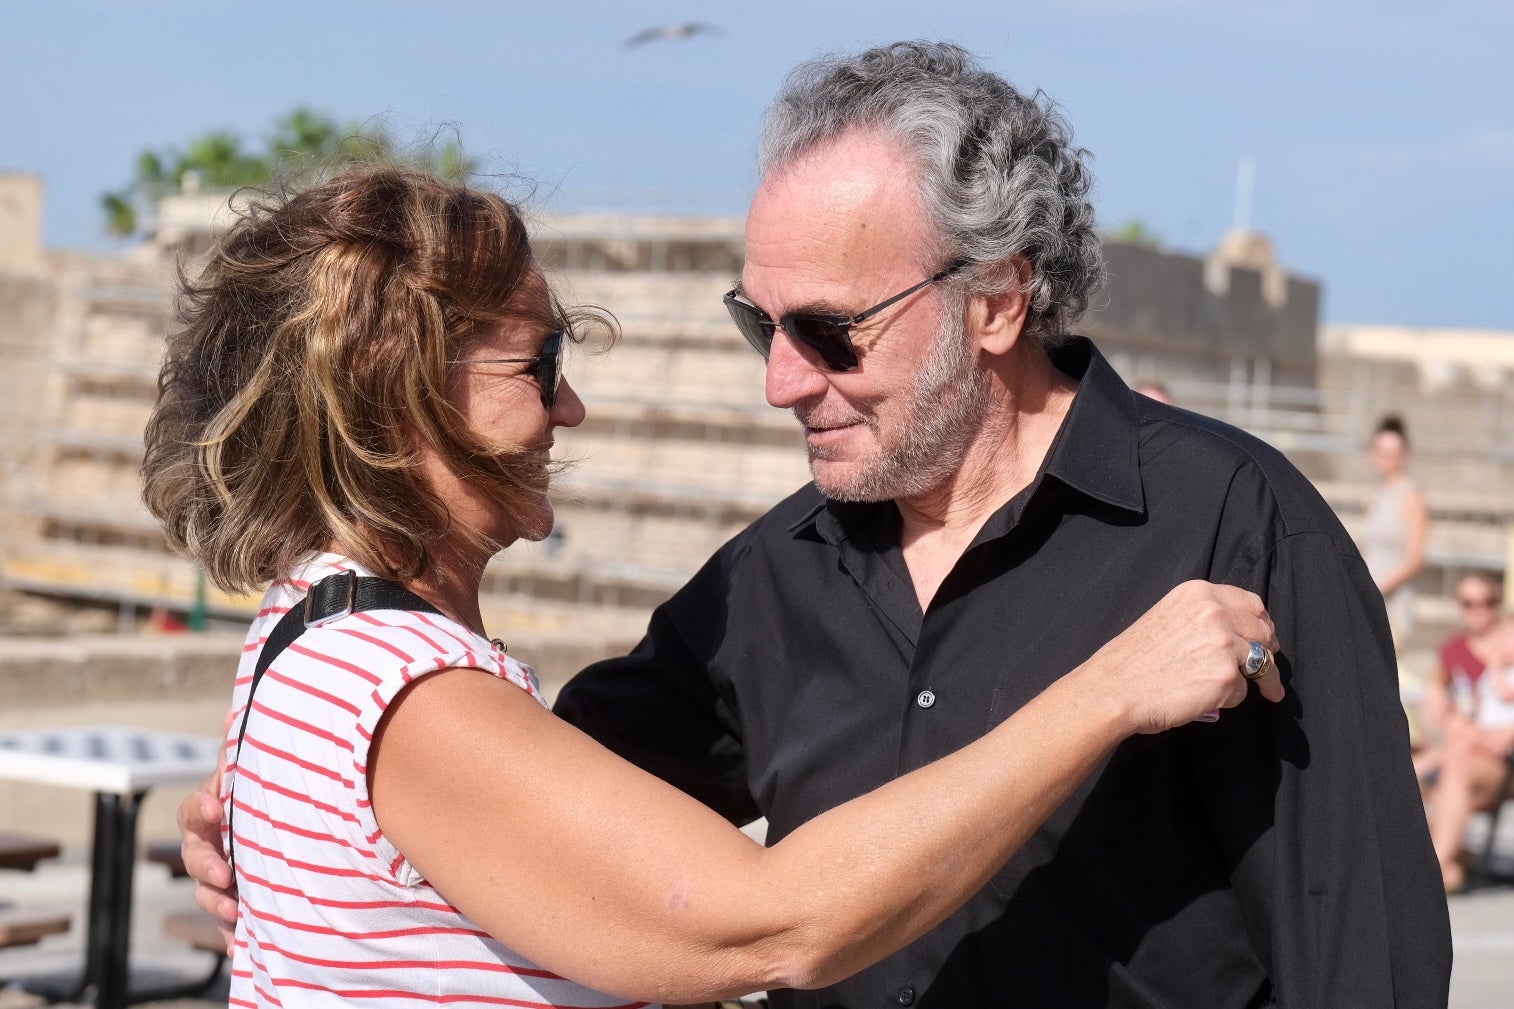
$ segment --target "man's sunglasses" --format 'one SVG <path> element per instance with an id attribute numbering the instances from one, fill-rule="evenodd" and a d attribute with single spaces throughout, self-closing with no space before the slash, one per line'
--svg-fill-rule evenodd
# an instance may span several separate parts
<path id="1" fill-rule="evenodd" d="M 776 330 L 780 328 L 792 339 L 816 351 L 829 369 L 836 371 L 847 371 L 856 367 L 859 361 L 850 339 L 850 329 L 922 289 L 947 277 L 963 268 L 967 261 L 958 260 L 925 280 L 851 317 L 817 313 L 796 312 L 783 315 L 776 322 L 763 311 L 745 300 L 733 289 L 724 296 L 725 306 L 741 334 L 765 359 L 769 357 Z"/>
<path id="2" fill-rule="evenodd" d="M 462 359 L 447 362 L 453 365 L 478 365 L 522 363 L 529 365 L 521 374 L 536 376 L 538 380 L 542 405 L 550 411 L 555 404 L 563 372 L 564 351 L 566 340 L 566 330 L 558 329 L 547 336 L 538 355 L 528 358 L 484 359 Z"/>

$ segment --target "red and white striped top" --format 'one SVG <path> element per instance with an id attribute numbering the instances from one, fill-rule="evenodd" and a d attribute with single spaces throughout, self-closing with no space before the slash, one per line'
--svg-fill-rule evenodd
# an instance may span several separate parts
<path id="1" fill-rule="evenodd" d="M 357 613 L 308 630 L 274 661 L 259 683 L 238 761 L 235 737 L 258 654 L 277 621 L 303 597 L 310 583 L 342 569 L 369 574 L 347 558 L 323 553 L 271 587 L 248 635 L 236 682 L 225 783 L 235 782 L 233 829 L 239 906 L 230 998 L 231 1006 L 411 1006 L 429 1003 L 460 1007 L 641 1007 L 585 988 L 537 966 L 491 938 L 431 887 L 382 834 L 372 812 L 366 777 L 369 745 L 380 718 L 400 689 L 421 675 L 452 667 L 478 668 L 510 681 L 541 701 L 536 674 L 458 622 L 435 614 L 388 610 Z"/>

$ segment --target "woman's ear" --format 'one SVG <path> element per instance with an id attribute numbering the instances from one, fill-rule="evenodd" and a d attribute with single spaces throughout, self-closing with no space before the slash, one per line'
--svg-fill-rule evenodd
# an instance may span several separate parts
<path id="1" fill-rule="evenodd" d="M 991 355 L 1005 355 L 1014 348 L 1023 332 L 1028 313 L 1029 299 L 1027 292 L 1032 274 L 1031 265 L 1025 257 L 1017 255 L 995 267 L 985 279 L 994 289 L 993 293 L 971 295 L 969 301 L 969 322 L 981 351 Z"/>

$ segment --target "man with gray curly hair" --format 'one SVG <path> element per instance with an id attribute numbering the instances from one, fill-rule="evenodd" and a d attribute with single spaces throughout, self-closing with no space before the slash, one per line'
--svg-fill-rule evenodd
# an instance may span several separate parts
<path id="1" fill-rule="evenodd" d="M 1014 414 L 996 409 L 993 373 L 978 366 L 966 315 L 969 298 L 995 299 L 1014 291 L 1026 356 L 1021 390 L 999 383 L 998 392 L 1071 392 L 1074 386 L 1051 367 L 1044 352 L 1060 344 L 1105 277 L 1088 191 L 1092 182 L 1069 129 L 1049 105 L 1024 96 L 998 76 L 977 69 L 957 47 L 905 44 L 867 52 L 855 61 L 822 59 L 796 70 L 770 111 L 759 154 L 763 181 L 748 217 L 748 269 L 728 304 L 742 333 L 770 360 L 769 399 L 794 409 L 809 433 L 833 429 L 821 401 L 800 393 L 774 393 L 771 320 L 744 296 L 751 277 L 765 277 L 764 262 L 796 255 L 797 225 L 809 225 L 822 246 L 837 246 L 854 227 L 860 245 L 928 274 L 945 265 L 937 287 L 940 327 L 915 375 L 911 394 L 893 411 L 904 418 L 896 444 L 853 472 L 824 464 L 839 451 L 814 436 L 808 440 L 817 483 L 830 499 L 856 501 L 908 500 L 939 487 L 961 471 L 971 446 L 982 440 L 984 426 Z M 915 231 L 879 247 L 877 225 L 908 218 Z M 861 185 L 886 209 L 853 199 L 847 221 L 840 221 L 847 196 L 862 196 Z M 841 272 L 856 272 L 855 260 Z"/>
<path id="2" fill-rule="evenodd" d="M 1068 335 L 1104 277 L 1084 155 L 1048 99 L 1023 94 L 952 44 L 902 43 L 802 65 L 775 99 L 761 143 L 761 180 L 747 219 L 745 269 L 725 303 L 742 335 L 767 359 L 766 398 L 802 423 L 814 480 L 735 538 L 656 614 L 634 654 L 589 668 L 565 688 L 556 709 L 593 736 L 738 821 L 767 816 L 770 839 L 785 836 L 822 811 L 966 744 L 1031 700 L 1053 670 L 1070 668 L 1181 580 L 1229 581 L 1260 593 L 1277 623 L 1288 702 L 1245 706 L 1213 723 L 1128 742 L 967 905 L 918 942 L 841 984 L 816 992 L 772 992 L 775 1007 L 1088 1007 L 1445 1006 L 1450 962 L 1448 917 L 1412 774 L 1381 601 L 1348 536 L 1306 480 L 1279 454 L 1244 433 L 1131 393 L 1088 341 Z"/>

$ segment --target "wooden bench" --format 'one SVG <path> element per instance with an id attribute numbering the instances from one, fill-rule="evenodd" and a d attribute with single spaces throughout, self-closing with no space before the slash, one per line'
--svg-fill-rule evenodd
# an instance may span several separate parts
<path id="1" fill-rule="evenodd" d="M 17 908 L 0 906 L 0 948 L 34 944 L 45 936 L 68 932 L 71 926 L 71 917 L 66 914 L 60 914 L 28 911 Z"/>
<path id="2" fill-rule="evenodd" d="M 164 934 L 185 942 L 196 948 L 225 957 L 225 943 L 214 918 L 199 909 L 168 913 L 164 918 L 162 928 Z"/>
<path id="3" fill-rule="evenodd" d="M 162 930 L 165 935 L 182 941 L 194 948 L 213 954 L 213 960 L 209 972 L 200 980 L 181 985 L 161 994 L 182 997 L 202 994 L 219 979 L 226 956 L 225 942 L 213 917 L 199 908 L 167 913 L 163 918 Z M 163 841 L 148 845 L 145 858 L 149 861 L 164 865 L 174 878 L 188 878 L 188 873 L 182 858 L 179 841 Z"/>
<path id="4" fill-rule="evenodd" d="M 176 987 L 172 992 L 173 997 L 187 997 L 191 995 L 201 995 L 219 980 L 226 958 L 226 946 L 215 919 L 205 912 L 198 908 L 166 914 L 163 920 L 162 929 L 165 935 L 184 941 L 194 948 L 213 954 L 212 966 L 203 978 Z"/>
<path id="5" fill-rule="evenodd" d="M 167 866 L 172 878 L 185 878 L 189 875 L 181 854 L 181 847 L 178 841 L 153 842 L 147 846 L 145 857 L 148 861 Z"/>
<path id="6" fill-rule="evenodd" d="M 57 857 L 60 853 L 60 845 L 48 839 L 18 834 L 0 832 L 0 868 L 27 871 L 33 871 L 38 863 L 44 860 Z"/>

